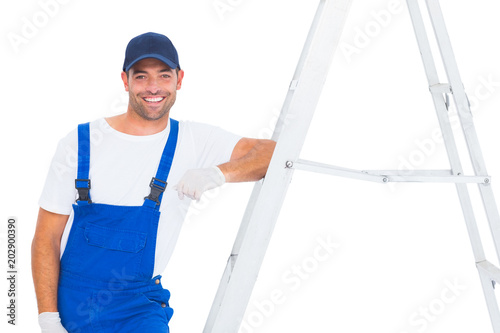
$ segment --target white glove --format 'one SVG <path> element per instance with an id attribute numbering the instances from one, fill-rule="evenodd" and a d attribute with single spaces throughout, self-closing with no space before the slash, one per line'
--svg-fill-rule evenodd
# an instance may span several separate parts
<path id="1" fill-rule="evenodd" d="M 41 332 L 44 333 L 68 333 L 66 329 L 62 326 L 59 314 L 59 312 L 44 312 L 39 314 L 38 319 L 39 324 L 41 328 Z"/>
<path id="2" fill-rule="evenodd" d="M 226 180 L 224 175 L 218 167 L 215 166 L 210 168 L 196 169 L 188 170 L 181 179 L 178 184 L 172 188 L 178 192 L 179 198 L 181 200 L 186 196 L 191 199 L 200 200 L 202 194 L 206 191 L 215 188 L 224 184 Z"/>

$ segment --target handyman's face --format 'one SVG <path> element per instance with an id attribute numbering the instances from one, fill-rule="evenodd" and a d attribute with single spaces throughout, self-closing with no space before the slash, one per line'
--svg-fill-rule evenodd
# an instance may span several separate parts
<path id="1" fill-rule="evenodd" d="M 176 99 L 176 93 L 181 87 L 183 75 L 182 69 L 177 76 L 176 71 L 159 60 L 152 58 L 147 58 L 138 62 L 130 69 L 128 77 L 122 72 L 122 78 L 124 82 L 125 88 L 129 93 L 129 107 L 138 115 L 142 118 L 148 120 L 157 120 L 162 118 L 168 114 Z"/>

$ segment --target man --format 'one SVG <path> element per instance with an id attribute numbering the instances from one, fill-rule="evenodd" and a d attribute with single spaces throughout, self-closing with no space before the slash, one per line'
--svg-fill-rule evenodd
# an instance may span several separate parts
<path id="1" fill-rule="evenodd" d="M 161 285 L 161 274 L 169 261 L 190 201 L 184 198 L 199 200 L 203 192 L 229 182 L 256 181 L 265 176 L 275 145 L 274 141 L 242 138 L 213 126 L 189 122 L 178 122 L 170 117 L 170 111 L 175 102 L 177 90 L 181 89 L 184 73 L 180 67 L 176 49 L 167 37 L 156 33 L 148 33 L 132 38 L 127 47 L 122 76 L 125 89 L 130 93 L 127 113 L 81 125 L 59 142 L 40 200 L 40 209 L 32 249 L 32 270 L 39 311 L 39 322 L 43 332 L 169 332 L 168 324 L 173 312 L 169 305 L 170 292 Z"/>

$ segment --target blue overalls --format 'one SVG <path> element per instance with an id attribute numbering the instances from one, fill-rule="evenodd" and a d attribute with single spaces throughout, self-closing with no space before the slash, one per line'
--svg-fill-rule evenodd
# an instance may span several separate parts
<path id="1" fill-rule="evenodd" d="M 64 253 L 61 259 L 58 292 L 58 308 L 63 326 L 71 333 L 101 332 L 110 333 L 160 332 L 169 333 L 168 323 L 173 313 L 173 309 L 169 307 L 170 292 L 162 287 L 160 275 L 152 278 L 154 266 L 157 231 L 160 214 L 159 208 L 176 148 L 178 132 L 178 122 L 170 118 L 170 133 L 161 158 L 157 173 L 150 183 L 151 193 L 146 197 L 142 206 L 121 206 L 93 203 L 90 198 L 91 183 L 89 177 L 90 151 L 90 130 L 89 123 L 78 126 L 78 175 L 74 183 L 80 195 L 73 207 L 74 218 Z"/>

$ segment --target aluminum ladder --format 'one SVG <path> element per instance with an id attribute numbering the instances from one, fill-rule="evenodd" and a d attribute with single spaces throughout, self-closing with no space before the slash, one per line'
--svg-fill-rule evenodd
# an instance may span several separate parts
<path id="1" fill-rule="evenodd" d="M 500 219 L 491 185 L 491 178 L 488 176 L 473 122 L 468 99 L 465 93 L 438 0 L 425 0 L 427 8 L 446 73 L 448 83 L 440 83 L 426 28 L 418 0 L 406 0 L 428 80 L 429 88 L 435 107 L 451 168 L 447 170 L 416 170 L 408 172 L 386 170 L 370 171 L 353 170 L 300 159 L 299 155 L 323 87 L 351 5 L 351 0 L 320 0 L 317 10 L 282 109 L 273 137 L 277 145 L 264 180 L 256 183 L 247 207 L 204 329 L 203 333 L 237 333 L 240 326 L 261 266 L 294 170 L 298 169 L 382 183 L 399 182 L 446 182 L 455 184 L 463 212 L 494 332 L 500 333 L 500 312 L 494 292 L 495 283 L 500 281 L 500 269 L 486 259 L 467 184 L 477 183 L 498 256 L 500 262 Z M 464 175 L 448 112 L 450 95 L 454 99 L 473 169 L 474 175 Z"/>

